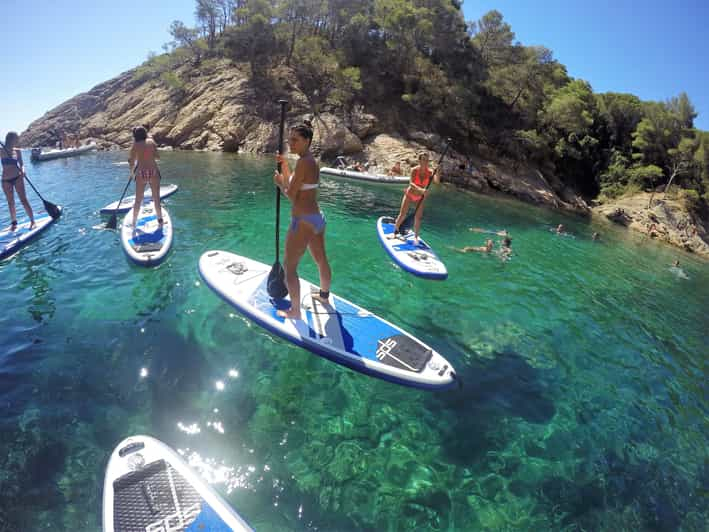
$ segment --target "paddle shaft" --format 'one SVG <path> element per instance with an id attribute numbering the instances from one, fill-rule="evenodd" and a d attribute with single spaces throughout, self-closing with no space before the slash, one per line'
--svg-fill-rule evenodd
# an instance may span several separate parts
<path id="1" fill-rule="evenodd" d="M 130 175 L 127 183 L 118 202 L 117 206 L 106 225 L 107 228 L 115 228 L 116 226 L 117 212 L 121 205 L 123 199 L 131 182 L 133 179 L 135 171 L 132 171 Z"/>
<path id="2" fill-rule="evenodd" d="M 281 193 L 280 188 L 276 185 L 276 216 L 275 239 L 276 252 L 275 255 L 275 262 L 279 264 L 279 246 L 280 224 L 280 207 Z M 286 100 L 279 100 L 279 104 L 281 105 L 281 113 L 279 129 L 278 153 L 282 155 L 283 148 L 284 132 L 285 119 L 287 102 Z M 282 169 L 280 161 L 277 165 L 278 172 L 280 173 Z"/>
<path id="3" fill-rule="evenodd" d="M 417 203 L 416 207 L 412 215 L 410 215 L 402 222 L 401 227 L 407 227 L 411 225 L 424 199 L 426 193 L 433 181 L 433 175 L 425 187 L 421 199 Z M 435 172 L 440 172 L 441 164 L 450 147 L 450 138 L 448 138 L 446 144 L 445 148 L 437 163 Z M 440 179 L 440 173 L 439 174 Z"/>

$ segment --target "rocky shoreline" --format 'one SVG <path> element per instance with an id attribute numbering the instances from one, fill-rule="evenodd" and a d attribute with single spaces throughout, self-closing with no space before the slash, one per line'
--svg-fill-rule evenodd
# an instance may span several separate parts
<path id="1" fill-rule="evenodd" d="M 709 259 L 709 231 L 706 223 L 689 213 L 680 200 L 656 193 L 653 197 L 650 193 L 642 192 L 634 195 L 619 198 L 601 205 L 593 206 L 593 216 L 601 216 L 613 222 L 633 230 L 647 235 L 651 238 L 674 246 Z"/>
<path id="2" fill-rule="evenodd" d="M 139 79 L 135 70 L 128 71 L 63 103 L 32 123 L 19 139 L 22 146 L 53 146 L 63 132 L 75 134 L 83 140 L 94 140 L 101 149 L 121 149 L 130 146 L 132 128 L 137 124 L 151 123 L 151 133 L 160 146 L 170 149 L 257 153 L 272 153 L 278 148 L 278 110 L 276 93 L 287 92 L 290 105 L 288 119 L 291 123 L 307 117 L 313 122 L 315 138 L 312 151 L 325 164 L 332 164 L 339 154 L 353 161 L 369 164 L 372 171 L 384 173 L 399 160 L 405 172 L 416 163 L 419 150 L 428 150 L 435 162 L 444 148 L 444 140 L 438 135 L 423 131 L 408 131 L 405 137 L 398 133 L 394 124 L 386 117 L 377 116 L 360 106 L 347 114 L 331 110 L 314 113 L 305 94 L 299 88 L 292 72 L 284 68 L 273 74 L 279 87 L 262 87 L 251 78 L 245 65 L 235 65 L 225 60 L 205 62 L 197 68 L 186 65 L 176 71 L 185 84 L 179 90 L 167 87 L 155 76 Z M 641 201 L 620 200 L 591 209 L 585 201 L 551 174 L 510 161 L 496 160 L 481 147 L 477 155 L 463 154 L 450 150 L 443 164 L 444 180 L 462 188 L 485 194 L 498 193 L 514 197 L 522 201 L 585 216 L 602 215 L 635 230 L 646 231 L 650 223 L 655 223 L 657 238 L 701 255 L 709 256 L 708 235 L 705 227 L 694 219 L 676 202 L 660 199 L 647 214 L 640 207 Z M 618 209 L 625 211 L 625 217 L 610 216 Z M 683 233 L 688 226 L 692 232 L 689 237 Z"/>

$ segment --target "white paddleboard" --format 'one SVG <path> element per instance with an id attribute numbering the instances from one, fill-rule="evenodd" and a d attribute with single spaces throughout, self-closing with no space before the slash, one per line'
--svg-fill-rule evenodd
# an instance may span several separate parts
<path id="1" fill-rule="evenodd" d="M 103 497 L 103 532 L 231 531 L 252 531 L 251 527 L 203 480 L 185 462 L 176 452 L 160 441 L 151 437 L 139 435 L 124 439 L 111 454 L 105 474 Z"/>
<path id="2" fill-rule="evenodd" d="M 127 213 L 123 220 L 121 227 L 121 238 L 123 249 L 132 261 L 140 265 L 149 266 L 159 264 L 167 255 L 172 245 L 173 237 L 173 229 L 170 216 L 166 208 L 162 205 L 162 215 L 164 223 L 162 227 L 158 224 L 157 215 L 154 204 L 150 202 L 141 205 L 135 228 L 131 226 L 133 214 L 132 210 Z"/>
<path id="3" fill-rule="evenodd" d="M 409 182 L 411 178 L 404 176 L 392 176 L 381 174 L 373 174 L 364 172 L 360 172 L 327 167 L 320 168 L 320 173 L 330 175 L 366 181 L 383 183 L 404 184 Z"/>
<path id="4" fill-rule="evenodd" d="M 444 280 L 449 276 L 446 267 L 433 250 L 423 239 L 419 238 L 418 245 L 414 240 L 414 232 L 410 231 L 396 236 L 394 234 L 394 227 L 395 219 L 390 217 L 380 217 L 377 222 L 377 230 L 380 241 L 387 252 L 398 266 L 410 273 L 419 277 L 436 280 Z"/>
<path id="5" fill-rule="evenodd" d="M 350 302 L 333 294 L 324 302 L 311 296 L 311 291 L 316 291 L 318 287 L 300 278 L 302 319 L 298 320 L 280 318 L 276 313 L 278 309 L 289 308 L 289 299 L 272 300 L 267 291 L 267 281 L 271 266 L 225 251 L 209 251 L 200 256 L 199 271 L 206 284 L 229 304 L 267 330 L 316 354 L 360 372 L 399 384 L 426 389 L 439 389 L 451 386 L 455 381 L 455 372 L 450 363 L 430 347 L 394 325 Z"/>
<path id="6" fill-rule="evenodd" d="M 8 258 L 50 226 L 55 220 L 47 214 L 35 218 L 35 227 L 30 230 L 30 221 L 28 220 L 18 224 L 15 230 L 11 231 L 9 227 L 0 232 L 0 260 Z M 61 211 L 61 206 L 57 208 Z"/>
<path id="7" fill-rule="evenodd" d="M 135 200 L 135 195 L 132 195 L 125 198 L 121 201 L 119 206 L 118 201 L 109 204 L 100 210 L 100 214 L 124 213 L 132 208 Z M 160 198 L 161 200 L 166 198 L 177 192 L 178 186 L 174 184 L 166 184 L 160 186 Z M 147 186 L 143 200 L 144 204 L 152 202 L 152 190 Z"/>

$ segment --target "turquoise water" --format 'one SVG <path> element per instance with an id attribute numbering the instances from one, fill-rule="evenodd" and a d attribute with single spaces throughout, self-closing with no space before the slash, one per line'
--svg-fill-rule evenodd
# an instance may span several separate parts
<path id="1" fill-rule="evenodd" d="M 691 256 L 617 229 L 514 202 L 482 197 L 443 187 L 432 194 L 424 220 L 424 236 L 446 262 L 451 276 L 446 282 L 421 281 L 395 268 L 376 239 L 376 217 L 396 212 L 402 188 L 322 177 L 321 203 L 328 220 L 328 249 L 334 274 L 333 291 L 419 336 L 453 362 L 463 383 L 460 388 L 436 393 L 417 391 L 360 375 L 277 339 L 239 316 L 201 283 L 197 259 L 207 249 L 225 249 L 269 263 L 274 261 L 272 159 L 204 153 L 165 153 L 162 165 L 163 180 L 181 187 L 167 202 L 177 232 L 169 260 L 153 270 L 133 266 L 122 253 L 118 233 L 95 229 L 107 220 L 97 210 L 119 197 L 127 175 L 124 153 L 103 153 L 28 166 L 28 175 L 47 199 L 66 208 L 61 220 L 14 258 L 0 263 L 0 291 L 4 308 L 0 324 L 0 530 L 100 530 L 103 472 L 114 445 L 136 432 L 152 435 L 180 450 L 257 530 L 705 530 L 709 483 L 706 362 L 709 349 L 709 266 Z M 494 256 L 458 253 L 451 248 L 483 244 L 486 236 L 468 231 L 469 226 L 511 231 L 514 254 L 507 263 Z M 305 257 L 300 274 L 317 281 L 314 263 Z M 559 236 L 548 231 L 563 222 L 573 236 Z M 678 258 L 687 280 L 669 267 Z M 3 206 L 0 227 L 10 223 Z M 595 230 L 602 234 L 599 243 L 589 238 Z M 287 203 L 282 210 L 283 229 L 287 223 Z"/>

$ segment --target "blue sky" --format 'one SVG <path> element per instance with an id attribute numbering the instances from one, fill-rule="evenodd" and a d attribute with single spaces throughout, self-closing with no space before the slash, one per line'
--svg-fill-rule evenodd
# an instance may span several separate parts
<path id="1" fill-rule="evenodd" d="M 557 59 L 566 65 L 571 75 L 589 81 L 596 92 L 612 91 L 633 93 L 645 100 L 665 100 L 686 90 L 699 115 L 696 126 L 709 131 L 709 34 L 702 24 L 709 20 L 709 1 L 692 0 L 664 1 L 597 0 L 593 2 L 569 0 L 512 1 L 468 0 L 463 4 L 466 20 L 476 20 L 491 9 L 499 9 L 516 34 L 517 40 L 526 45 L 540 44 L 550 48 Z M 122 0 L 118 2 L 79 0 L 68 2 L 41 0 L 0 0 L 3 16 L 2 97 L 0 101 L 0 134 L 3 138 L 8 129 L 22 131 L 34 120 L 64 101 L 143 62 L 149 51 L 160 52 L 162 45 L 170 40 L 168 27 L 176 18 L 190 25 L 194 24 L 194 0 Z"/>
<path id="2" fill-rule="evenodd" d="M 556 59 L 566 66 L 570 75 L 590 82 L 595 92 L 622 92 L 635 94 L 643 100 L 664 101 L 685 91 L 699 114 L 694 126 L 709 131 L 709 0 L 599 0 L 465 0 L 463 7 L 466 21 L 479 20 L 487 11 L 497 9 L 515 33 L 518 41 L 525 45 L 542 45 L 552 50 Z"/>

